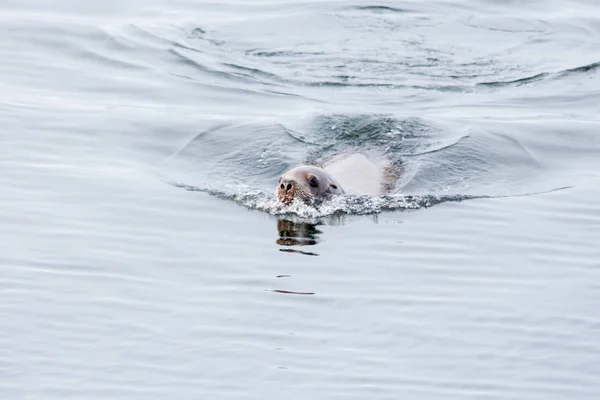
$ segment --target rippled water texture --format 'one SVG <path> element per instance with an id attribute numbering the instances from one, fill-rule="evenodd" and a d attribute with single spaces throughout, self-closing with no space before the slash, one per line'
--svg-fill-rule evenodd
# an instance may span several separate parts
<path id="1" fill-rule="evenodd" d="M 259 399 L 284 396 L 291 399 L 597 399 L 600 392 L 600 247 L 600 3 L 590 0 L 516 1 L 472 0 L 375 2 L 134 0 L 101 2 L 0 0 L 0 137 L 2 148 L 0 183 L 0 399 Z M 387 158 L 398 174 L 391 192 L 382 197 L 342 196 L 316 206 L 281 206 L 272 198 L 277 178 L 284 170 L 302 163 L 322 163 L 342 152 L 365 150 Z"/>

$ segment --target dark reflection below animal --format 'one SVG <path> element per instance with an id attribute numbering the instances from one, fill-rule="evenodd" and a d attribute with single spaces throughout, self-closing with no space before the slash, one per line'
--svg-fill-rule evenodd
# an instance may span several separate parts
<path id="1" fill-rule="evenodd" d="M 316 245 L 319 241 L 319 236 L 323 232 L 317 229 L 318 224 L 314 224 L 302 222 L 296 222 L 281 219 L 277 221 L 277 227 L 279 238 L 275 241 L 278 245 L 287 247 L 298 246 L 311 246 Z M 315 253 L 286 248 L 279 251 L 287 252 L 291 252 L 314 256 L 319 256 Z"/>

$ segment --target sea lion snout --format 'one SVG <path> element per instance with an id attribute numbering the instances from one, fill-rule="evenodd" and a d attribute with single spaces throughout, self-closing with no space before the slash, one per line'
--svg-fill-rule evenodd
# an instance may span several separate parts
<path id="1" fill-rule="evenodd" d="M 296 185 L 296 181 L 288 179 L 282 179 L 279 186 L 279 190 L 283 193 L 286 193 L 292 190 Z"/>
<path id="2" fill-rule="evenodd" d="M 292 179 L 281 179 L 281 180 L 277 189 L 277 195 L 283 204 L 289 205 L 293 201 L 296 187 L 298 182 Z"/>

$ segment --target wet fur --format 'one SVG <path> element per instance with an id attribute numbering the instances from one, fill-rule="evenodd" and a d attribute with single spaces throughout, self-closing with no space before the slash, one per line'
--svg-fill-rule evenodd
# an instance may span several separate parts
<path id="1" fill-rule="evenodd" d="M 333 194 L 343 194 L 344 191 L 339 183 L 326 171 L 321 168 L 314 166 L 304 165 L 292 169 L 283 174 L 280 178 L 278 186 L 275 193 L 283 203 L 289 203 L 294 200 L 297 199 L 309 204 L 314 204 L 315 200 L 326 198 Z M 311 177 L 316 177 L 318 181 L 318 186 L 314 187 L 309 184 Z M 288 191 L 282 188 L 292 183 L 292 189 Z"/>
<path id="2" fill-rule="evenodd" d="M 305 165 L 288 170 L 280 178 L 280 182 L 293 183 L 293 190 L 286 193 L 278 187 L 276 194 L 284 204 L 288 204 L 297 199 L 312 205 L 320 204 L 324 200 L 328 199 L 335 194 L 344 194 L 345 191 L 332 173 L 341 173 L 342 177 L 337 179 L 346 178 L 345 183 L 356 183 L 356 178 L 362 175 L 361 162 L 366 159 L 369 164 L 379 169 L 377 175 L 373 175 L 371 182 L 379 181 L 379 190 L 373 190 L 373 185 L 366 188 L 363 183 L 362 189 L 368 189 L 364 193 L 360 189 L 357 194 L 365 194 L 374 196 L 390 194 L 400 176 L 400 167 L 395 165 L 387 158 L 375 155 L 370 156 L 363 152 L 349 152 L 332 158 L 326 163 L 319 165 Z M 360 158 L 350 160 L 348 164 L 340 170 L 334 172 L 329 170 L 328 166 L 344 160 L 354 155 Z M 313 175 L 318 177 L 320 185 L 317 189 L 310 186 L 309 181 Z"/>

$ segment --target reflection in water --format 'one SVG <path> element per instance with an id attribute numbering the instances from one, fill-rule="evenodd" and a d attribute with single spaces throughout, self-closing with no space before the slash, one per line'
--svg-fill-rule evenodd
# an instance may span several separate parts
<path id="1" fill-rule="evenodd" d="M 322 223 L 315 224 L 303 222 L 294 222 L 290 220 L 277 220 L 277 228 L 279 235 L 279 237 L 276 242 L 279 246 L 299 246 L 316 245 L 319 241 L 319 235 L 323 233 L 316 227 Z"/>
<path id="2" fill-rule="evenodd" d="M 273 289 L 272 292 L 285 294 L 289 294 L 308 295 L 313 295 L 316 293 L 312 292 L 302 292 L 283 290 Z"/>
<path id="3" fill-rule="evenodd" d="M 318 256 L 319 254 L 311 252 L 307 252 L 298 250 L 290 249 L 280 249 L 281 252 L 296 253 L 312 256 Z"/>
<path id="4" fill-rule="evenodd" d="M 281 246 L 309 246 L 316 245 L 319 241 L 319 235 L 323 232 L 316 228 L 323 223 L 319 222 L 314 223 L 302 222 L 296 222 L 289 220 L 277 220 L 277 228 L 279 236 L 276 243 Z M 304 295 L 314 295 L 314 292 L 304 291 L 294 291 L 279 289 L 271 289 L 273 293 Z M 283 252 L 296 253 L 312 256 L 318 256 L 318 254 L 289 248 L 279 249 Z M 279 275 L 276 277 L 290 277 L 290 275 Z"/>
<path id="5" fill-rule="evenodd" d="M 278 245 L 287 247 L 298 246 L 313 246 L 319 243 L 320 239 L 319 237 L 323 232 L 316 227 L 324 224 L 340 226 L 345 224 L 345 217 L 341 215 L 337 215 L 324 219 L 318 219 L 308 220 L 304 219 L 300 220 L 299 219 L 293 220 L 294 216 L 289 219 L 277 219 L 277 227 L 279 238 L 275 241 Z M 289 248 L 279 250 L 283 252 L 296 253 L 312 256 L 318 256 L 319 254 L 312 252 L 303 251 Z M 377 217 L 375 214 L 373 222 L 377 223 Z"/>

